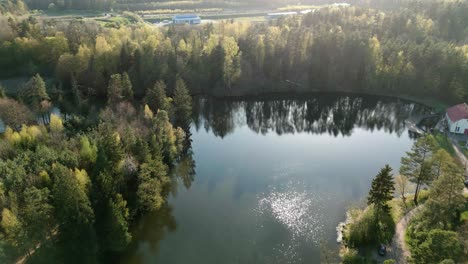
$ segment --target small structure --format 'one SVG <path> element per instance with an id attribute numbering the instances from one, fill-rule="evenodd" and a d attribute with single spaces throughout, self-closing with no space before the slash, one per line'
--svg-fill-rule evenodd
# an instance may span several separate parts
<path id="1" fill-rule="evenodd" d="M 192 25 L 199 24 L 201 23 L 201 19 L 198 15 L 192 14 L 184 14 L 182 15 L 175 15 L 172 20 L 173 24 L 188 24 Z"/>
<path id="2" fill-rule="evenodd" d="M 446 116 L 448 127 L 449 132 L 459 134 L 463 134 L 468 135 L 468 106 L 466 103 L 462 103 L 454 106 L 447 109 Z"/>

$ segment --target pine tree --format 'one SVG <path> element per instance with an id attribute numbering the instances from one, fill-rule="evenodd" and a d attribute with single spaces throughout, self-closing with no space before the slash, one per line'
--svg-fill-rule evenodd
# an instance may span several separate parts
<path id="1" fill-rule="evenodd" d="M 130 101 L 132 100 L 134 95 L 132 82 L 131 81 L 127 72 L 126 72 L 122 74 L 122 95 L 125 99 Z"/>
<path id="2" fill-rule="evenodd" d="M 45 100 L 49 100 L 50 99 L 48 94 L 47 94 L 45 82 L 39 74 L 36 74 L 36 75 L 32 77 L 26 85 L 26 89 L 24 92 L 23 97 L 26 103 L 28 103 L 35 110 L 41 109 L 40 108 L 40 103 Z"/>
<path id="3" fill-rule="evenodd" d="M 418 205 L 418 197 L 421 185 L 429 183 L 432 179 L 432 174 L 431 170 L 432 164 L 428 161 L 434 147 L 434 138 L 430 135 L 428 136 L 422 137 L 417 140 L 410 151 L 406 153 L 407 157 L 403 157 L 401 160 L 400 174 L 405 175 L 411 182 L 416 183 L 416 188 L 414 198 L 414 203 Z"/>
<path id="4" fill-rule="evenodd" d="M 390 208 L 387 204 L 388 201 L 392 200 L 394 189 L 395 191 L 393 177 L 391 173 L 392 169 L 389 165 L 386 165 L 377 175 L 372 182 L 372 186 L 368 196 L 368 205 L 373 204 L 378 212 L 390 213 Z"/>
<path id="5" fill-rule="evenodd" d="M 108 103 L 111 104 L 115 104 L 121 100 L 122 96 L 122 78 L 120 74 L 113 74 L 115 75 L 111 75 L 109 82 L 107 91 L 108 99 Z"/>
<path id="6" fill-rule="evenodd" d="M 192 111 L 192 99 L 187 88 L 186 87 L 185 82 L 181 79 L 176 80 L 176 85 L 174 93 L 175 122 L 175 126 L 181 127 L 185 130 L 188 130 L 190 122 L 190 119 Z"/>
<path id="7" fill-rule="evenodd" d="M 170 112 L 170 102 L 166 94 L 166 86 L 164 82 L 160 81 L 157 81 L 154 86 L 149 89 L 145 97 L 145 102 L 152 110 L 156 112 L 159 110 L 163 110 L 167 112 Z"/>

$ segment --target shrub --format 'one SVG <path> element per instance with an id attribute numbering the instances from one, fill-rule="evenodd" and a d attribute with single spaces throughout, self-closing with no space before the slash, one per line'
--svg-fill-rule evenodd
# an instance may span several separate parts
<path id="1" fill-rule="evenodd" d="M 388 214 L 376 214 L 374 207 L 369 207 L 355 222 L 351 224 L 349 228 L 349 232 L 347 238 L 347 242 L 349 246 L 354 248 L 364 246 L 373 245 L 381 243 L 388 243 L 392 238 L 394 234 L 395 227 L 395 223 L 392 217 Z"/>
<path id="2" fill-rule="evenodd" d="M 446 262 L 452 260 L 456 262 L 461 259 L 463 252 L 463 248 L 456 232 L 438 229 L 434 229 L 424 233 L 424 231 L 413 233 L 409 240 L 412 254 L 414 259 L 419 263 L 423 264 L 426 263 L 438 263 L 444 261 Z"/>

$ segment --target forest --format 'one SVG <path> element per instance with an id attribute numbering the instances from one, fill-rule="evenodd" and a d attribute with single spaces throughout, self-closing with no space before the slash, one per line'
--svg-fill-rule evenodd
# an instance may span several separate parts
<path id="1" fill-rule="evenodd" d="M 0 203 L 2 210 L 0 237 L 0 262 L 9 262 L 25 254 L 40 263 L 49 258 L 34 250 L 40 242 L 60 247 L 53 257 L 63 263 L 101 263 L 109 252 L 120 252 L 132 242 L 130 229 L 141 214 L 163 208 L 171 191 L 176 171 L 183 175 L 185 184 L 190 185 L 195 165 L 191 156 L 190 126 L 193 113 L 199 106 L 192 102 L 192 96 L 231 97 L 287 93 L 342 92 L 388 95 L 435 100 L 451 103 L 466 101 L 468 97 L 468 1 L 358 1 L 356 6 L 323 8 L 303 16 L 290 16 L 262 23 L 224 21 L 206 24 L 197 27 L 185 26 L 158 27 L 145 23 L 137 14 L 125 12 L 131 24 L 107 23 L 82 18 L 67 20 L 44 19 L 29 13 L 31 9 L 48 9 L 51 3 L 63 9 L 91 9 L 108 10 L 115 4 L 144 3 L 149 1 L 86 1 L 78 0 L 36 1 L 7 0 L 0 2 L 0 80 L 23 80 L 20 85 L 0 87 L 0 117 L 7 127 L 0 141 Z M 338 123 L 332 133 L 347 134 L 356 121 L 357 108 L 338 109 L 351 117 L 350 123 Z M 411 231 L 426 227 L 427 234 L 423 237 L 412 236 L 411 239 L 425 241 L 430 237 L 440 235 L 428 230 L 437 223 L 412 224 Z M 430 193 L 431 206 L 437 207 L 438 188 L 446 181 L 459 180 L 442 177 L 434 180 L 435 189 Z M 248 106 L 250 112 L 269 113 L 279 107 L 266 104 Z M 215 112 L 211 119 L 217 124 L 221 135 L 229 134 L 229 123 L 217 122 Z M 382 126 L 397 130 L 402 126 L 398 119 L 395 124 L 363 123 L 367 127 Z M 278 134 L 285 132 L 283 115 L 276 118 Z M 454 217 L 445 222 L 454 231 L 458 226 Z M 260 132 L 270 128 L 250 122 L 250 126 Z M 60 108 L 61 116 L 53 113 L 54 106 Z M 325 128 L 319 129 L 313 133 L 325 133 Z M 320 108 L 314 113 L 319 121 Z M 77 245 L 76 241 L 90 242 Z"/>
<path id="2" fill-rule="evenodd" d="M 141 98 L 156 81 L 163 80 L 169 87 L 173 87 L 177 78 L 182 78 L 192 94 L 210 94 L 220 96 L 236 96 L 267 93 L 325 91 L 351 91 L 382 94 L 400 94 L 409 96 L 430 97 L 453 102 L 465 100 L 467 96 L 468 46 L 464 44 L 467 38 L 468 4 L 465 0 L 416 5 L 412 7 L 384 13 L 378 10 L 358 7 L 342 8 L 325 8 L 302 17 L 297 16 L 287 17 L 267 23 L 237 23 L 223 22 L 195 27 L 183 27 L 155 28 L 138 21 L 130 26 L 109 25 L 103 26 L 94 20 L 74 20 L 67 22 L 50 20 L 42 21 L 33 16 L 21 19 L 13 16 L 3 16 L 1 20 L 0 66 L 3 70 L 0 74 L 3 79 L 40 73 L 55 88 L 51 93 L 71 94 L 72 89 L 82 97 L 106 98 L 106 86 L 112 74 L 126 72 L 134 85 L 136 98 Z"/>

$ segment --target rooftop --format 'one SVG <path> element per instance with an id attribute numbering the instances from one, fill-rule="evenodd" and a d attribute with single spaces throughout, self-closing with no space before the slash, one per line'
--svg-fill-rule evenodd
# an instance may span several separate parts
<path id="1" fill-rule="evenodd" d="M 462 103 L 454 106 L 447 109 L 447 114 L 453 123 L 454 122 L 464 119 L 468 119 L 468 106 L 466 103 Z"/>

